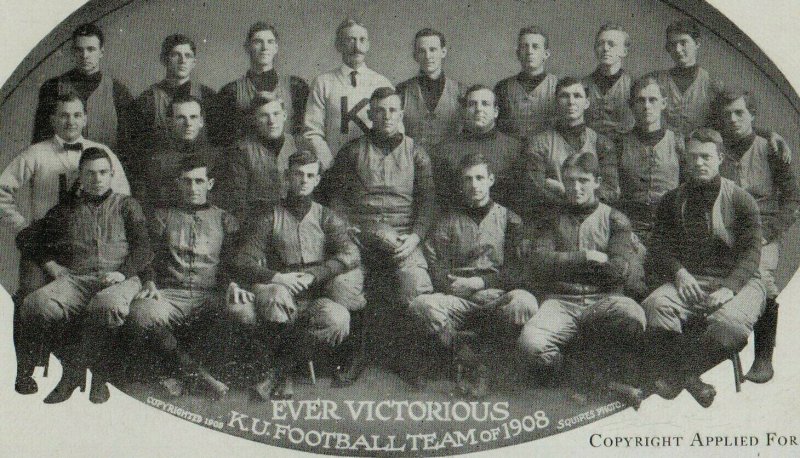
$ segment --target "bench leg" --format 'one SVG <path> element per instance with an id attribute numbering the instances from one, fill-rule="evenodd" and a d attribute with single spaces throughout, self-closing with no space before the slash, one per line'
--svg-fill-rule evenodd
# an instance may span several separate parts
<path id="1" fill-rule="evenodd" d="M 734 372 L 735 389 L 737 393 L 741 391 L 741 386 L 743 379 L 743 372 L 740 357 L 738 353 L 734 353 L 730 359 L 732 363 Z"/>

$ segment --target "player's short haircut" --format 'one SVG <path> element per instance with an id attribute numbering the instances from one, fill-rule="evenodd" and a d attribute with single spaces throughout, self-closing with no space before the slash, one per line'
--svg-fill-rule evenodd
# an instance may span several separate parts
<path id="1" fill-rule="evenodd" d="M 181 45 L 189 45 L 192 52 L 196 54 L 196 44 L 192 39 L 185 35 L 179 33 L 167 36 L 162 43 L 160 57 L 162 62 L 166 62 L 170 54 L 175 47 Z"/>
<path id="2" fill-rule="evenodd" d="M 718 117 L 722 116 L 724 107 L 735 102 L 740 98 L 744 100 L 746 107 L 751 114 L 752 115 L 756 115 L 758 102 L 756 98 L 750 91 L 740 88 L 735 88 L 727 88 L 720 92 L 712 103 L 712 115 Z"/>
<path id="3" fill-rule="evenodd" d="M 691 132 L 688 138 L 687 143 L 693 140 L 703 143 L 715 143 L 717 150 L 720 154 L 723 150 L 723 140 L 721 134 L 717 131 L 713 129 L 705 127 L 700 127 Z"/>
<path id="4" fill-rule="evenodd" d="M 461 99 L 461 106 L 465 107 L 469 96 L 471 93 L 476 92 L 482 90 L 486 90 L 492 93 L 494 97 L 494 106 L 498 108 L 498 101 L 496 95 L 493 90 L 493 89 L 485 85 L 481 84 L 474 84 L 466 89 L 462 98 Z"/>
<path id="5" fill-rule="evenodd" d="M 321 165 L 318 157 L 314 151 L 307 148 L 303 148 L 291 154 L 288 160 L 288 169 L 290 169 L 316 163 Z"/>
<path id="6" fill-rule="evenodd" d="M 554 92 L 557 97 L 561 90 L 574 85 L 580 85 L 583 87 L 584 93 L 588 93 L 587 89 L 585 85 L 582 81 L 577 78 L 570 76 L 565 76 L 560 79 L 557 83 Z"/>
<path id="7" fill-rule="evenodd" d="M 209 165 L 210 162 L 207 156 L 202 154 L 190 154 L 180 159 L 177 177 L 176 178 L 185 173 L 200 168 L 206 168 L 207 177 L 211 178 L 211 171 L 212 169 Z"/>
<path id="8" fill-rule="evenodd" d="M 358 26 L 367 29 L 363 22 L 351 17 L 347 17 L 340 23 L 336 30 L 335 39 L 335 45 L 338 47 L 345 31 L 354 26 Z"/>
<path id="9" fill-rule="evenodd" d="M 85 163 L 96 160 L 101 159 L 106 159 L 113 170 L 113 164 L 111 158 L 107 152 L 103 149 L 96 147 L 90 147 L 85 149 L 81 155 L 79 161 L 79 170 L 82 170 Z"/>
<path id="10" fill-rule="evenodd" d="M 594 175 L 595 177 L 599 177 L 600 170 L 598 157 L 594 152 L 586 151 L 569 156 L 565 161 L 562 167 L 562 176 L 566 173 L 568 169 L 573 168 L 578 170 L 583 173 L 588 173 Z"/>
<path id="11" fill-rule="evenodd" d="M 105 37 L 101 29 L 96 25 L 92 23 L 87 23 L 78 26 L 73 32 L 71 37 L 73 44 L 78 37 L 87 37 L 94 36 L 98 38 L 101 49 L 104 45 L 105 41 Z"/>
<path id="12" fill-rule="evenodd" d="M 72 90 L 69 90 L 62 93 L 58 94 L 53 105 L 53 109 L 51 114 L 55 113 L 55 109 L 59 103 L 68 103 L 78 101 L 80 101 L 83 108 L 84 113 L 86 113 L 85 103 L 78 93 Z"/>
<path id="13" fill-rule="evenodd" d="M 488 160 L 484 154 L 480 152 L 474 152 L 464 156 L 459 163 L 459 169 L 460 173 L 462 173 L 469 168 L 481 165 L 485 165 L 489 174 L 493 174 L 494 172 L 492 167 Z"/>
<path id="14" fill-rule="evenodd" d="M 167 108 L 167 116 L 171 118 L 174 114 L 174 106 L 185 103 L 196 103 L 200 106 L 201 116 L 205 117 L 205 112 L 202 101 L 196 97 L 192 95 L 179 95 L 173 98 L 173 99 Z"/>
<path id="15" fill-rule="evenodd" d="M 278 95 L 274 94 L 260 94 L 252 100 L 247 112 L 252 115 L 259 109 L 263 106 L 269 103 L 277 101 L 280 103 L 281 108 L 285 110 L 285 103 L 283 99 Z"/>
<path id="16" fill-rule="evenodd" d="M 443 48 L 446 46 L 446 42 L 445 37 L 443 33 L 437 30 L 430 28 L 423 28 L 416 33 L 414 37 L 413 45 L 413 49 L 416 49 L 416 44 L 418 40 L 423 37 L 430 37 L 434 36 L 439 38 L 441 47 Z"/>
<path id="17" fill-rule="evenodd" d="M 245 44 L 246 45 L 250 43 L 254 36 L 256 34 L 263 31 L 270 31 L 274 36 L 277 42 L 279 40 L 279 36 L 275 27 L 272 25 L 262 21 L 258 21 L 250 26 L 247 33 Z"/>
<path id="18" fill-rule="evenodd" d="M 595 37 L 595 43 L 599 38 L 600 34 L 607 31 L 617 31 L 623 33 L 625 37 L 624 42 L 624 46 L 629 49 L 631 42 L 629 33 L 618 23 L 608 23 L 604 23 L 599 29 Z"/>
<path id="19" fill-rule="evenodd" d="M 399 96 L 398 92 L 394 88 L 386 86 L 388 87 L 380 87 L 374 90 L 371 95 L 369 100 L 371 104 L 387 98 L 391 96 Z"/>
<path id="20" fill-rule="evenodd" d="M 523 36 L 528 35 L 541 35 L 544 39 L 544 45 L 545 49 L 549 49 L 549 37 L 545 31 L 537 26 L 527 26 L 522 28 L 521 28 L 518 34 L 517 41 L 519 41 Z"/>
<path id="21" fill-rule="evenodd" d="M 646 75 L 635 80 L 631 87 L 629 101 L 632 106 L 635 99 L 641 91 L 650 85 L 655 85 L 657 86 L 662 97 L 667 97 L 667 92 L 665 88 L 655 76 L 651 75 Z"/>
<path id="22" fill-rule="evenodd" d="M 701 37 L 701 30 L 699 24 L 695 21 L 691 19 L 681 19 L 673 22 L 667 27 L 665 37 L 668 42 L 670 35 L 678 35 L 685 34 L 691 36 L 697 42 Z"/>

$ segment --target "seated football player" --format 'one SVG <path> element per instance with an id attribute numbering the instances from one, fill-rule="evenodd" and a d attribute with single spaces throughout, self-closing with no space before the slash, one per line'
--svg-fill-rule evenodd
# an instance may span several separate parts
<path id="1" fill-rule="evenodd" d="M 600 27 L 595 37 L 594 50 L 598 63 L 596 70 L 584 79 L 590 104 L 587 114 L 587 124 L 599 133 L 613 138 L 620 134 L 627 132 L 632 128 L 634 119 L 629 106 L 630 89 L 633 81 L 630 75 L 624 71 L 623 66 L 631 44 L 630 36 L 620 25 L 608 23 Z"/>
<path id="2" fill-rule="evenodd" d="M 62 358 L 63 374 L 57 386 L 45 399 L 45 404 L 67 401 L 76 387 L 83 386 L 87 366 L 92 368 L 90 400 L 95 403 L 105 402 L 110 397 L 105 377 L 110 364 L 112 337 L 127 318 L 130 303 L 141 287 L 139 274 L 149 267 L 152 257 L 145 218 L 141 208 L 135 199 L 112 191 L 110 184 L 116 170 L 112 168 L 112 159 L 105 150 L 91 147 L 85 150 L 79 162 L 79 193 L 59 203 L 25 232 L 19 247 L 39 263 L 54 280 L 26 296 L 20 309 L 20 319 L 26 340 L 56 339 L 70 326 L 81 325 L 82 340 L 78 348 L 66 351 Z"/>
<path id="3" fill-rule="evenodd" d="M 766 310 L 755 326 L 755 358 L 751 369 L 745 378 L 757 383 L 765 383 L 773 377 L 772 356 L 777 327 L 778 305 L 776 298 L 780 292 L 775 279 L 775 272 L 779 263 L 782 238 L 787 229 L 795 223 L 800 205 L 800 190 L 792 167 L 771 151 L 768 139 L 754 131 L 753 122 L 756 115 L 756 101 L 751 93 L 740 90 L 726 90 L 719 95 L 712 108 L 720 126 L 725 149 L 724 158 L 720 168 L 720 175 L 733 181 L 751 194 L 758 204 L 762 223 L 762 246 L 759 272 L 767 293 Z"/>
<path id="4" fill-rule="evenodd" d="M 0 227 L 14 234 L 26 227 L 33 221 L 43 218 L 48 210 L 67 197 L 79 174 L 78 165 L 83 150 L 93 147 L 105 150 L 113 162 L 115 173 L 110 187 L 117 193 L 130 195 L 130 187 L 121 163 L 115 154 L 105 146 L 84 138 L 82 132 L 88 121 L 84 103 L 76 93 L 67 92 L 56 97 L 50 118 L 53 135 L 49 138 L 29 146 L 14 157 L 0 175 Z M 14 388 L 21 394 L 34 394 L 38 389 L 31 375 L 35 367 L 37 347 L 31 343 L 21 341 L 18 323 L 19 307 L 26 295 L 43 286 L 51 280 L 36 262 L 26 258 L 23 253 L 19 265 L 19 277 L 18 288 L 13 298 L 15 304 L 14 323 L 14 338 L 17 357 L 17 377 Z M 55 346 L 44 350 L 59 350 L 60 343 L 54 341 Z M 29 199 L 20 199 L 20 190 L 29 195 Z"/>
<path id="5" fill-rule="evenodd" d="M 351 336 L 351 312 L 362 309 L 366 303 L 363 293 L 363 275 L 358 247 L 351 241 L 346 223 L 329 209 L 312 200 L 312 194 L 320 181 L 320 162 L 313 151 L 301 150 L 290 156 L 286 176 L 288 196 L 259 216 L 247 238 L 233 260 L 235 277 L 251 294 L 235 291 L 227 307 L 234 321 L 240 324 L 254 338 L 265 343 L 261 347 L 273 351 L 274 364 L 263 381 L 254 386 L 255 393 L 262 399 L 292 397 L 292 372 L 298 363 L 307 360 L 317 343 L 333 347 L 338 368 L 334 375 L 333 386 L 343 386 L 353 382 L 362 368 L 357 344 Z"/>
<path id="6" fill-rule="evenodd" d="M 637 268 L 643 266 L 658 205 L 664 194 L 678 186 L 684 179 L 685 168 L 684 161 L 684 137 L 664 124 L 662 114 L 666 106 L 666 91 L 653 76 L 645 76 L 635 81 L 631 89 L 630 102 L 636 123 L 632 130 L 618 137 L 617 144 L 619 156 L 617 160 L 620 191 L 619 201 L 613 204 L 630 218 L 635 238 L 634 243 L 638 260 L 636 264 Z M 631 275 L 639 278 L 628 284 L 627 293 L 638 300 L 644 299 L 651 290 L 645 283 L 644 272 L 642 271 Z M 649 286 L 655 288 L 658 284 Z"/>
<path id="7" fill-rule="evenodd" d="M 530 139 L 523 160 L 526 176 L 521 184 L 527 201 L 536 203 L 530 206 L 534 215 L 523 215 L 527 220 L 536 214 L 545 214 L 559 207 L 564 199 L 565 189 L 561 172 L 566 159 L 580 152 L 592 152 L 599 158 L 600 186 L 596 193 L 598 198 L 605 202 L 613 202 L 618 195 L 617 173 L 615 147 L 609 139 L 597 133 L 585 124 L 585 115 L 590 103 L 586 93 L 586 89 L 581 82 L 571 77 L 560 79 L 556 87 L 556 105 L 557 117 L 554 125 Z"/>
<path id="8" fill-rule="evenodd" d="M 511 281 L 507 271 L 509 265 L 518 264 L 519 243 L 522 239 L 522 220 L 514 213 L 491 199 L 490 190 L 496 179 L 486 157 L 479 152 L 464 156 L 460 164 L 462 204 L 451 209 L 438 221 L 424 246 L 436 293 L 419 295 L 411 304 L 411 310 L 426 330 L 447 349 L 452 348 L 456 334 L 475 318 L 490 322 L 478 327 L 492 329 L 499 328 L 501 323 L 514 331 L 514 339 L 521 328 L 535 313 L 538 305 L 534 296 L 521 288 L 505 293 Z M 486 395 L 488 368 L 481 361 L 476 365 L 475 384 L 469 388 L 458 373 L 456 382 L 463 394 L 479 397 Z M 468 345 L 456 351 L 467 355 L 456 355 L 460 359 L 474 359 L 474 349 Z"/>
<path id="9" fill-rule="evenodd" d="M 189 376 L 197 374 L 219 397 L 227 392 L 227 386 L 213 378 L 209 373 L 188 351 L 199 344 L 200 339 L 205 339 L 204 330 L 216 317 L 224 295 L 219 293 L 224 280 L 225 256 L 229 252 L 238 229 L 238 222 L 229 213 L 208 202 L 209 193 L 214 185 L 214 178 L 209 176 L 209 166 L 206 158 L 199 156 L 187 156 L 181 160 L 179 177 L 173 182 L 174 192 L 180 193 L 180 204 L 156 209 L 149 219 L 150 239 L 155 255 L 151 270 L 142 278 L 143 285 L 131 304 L 127 327 L 136 342 L 135 347 L 155 353 L 164 365 L 156 368 L 162 384 L 172 396 L 179 396 L 183 391 L 184 383 Z"/>
<path id="10" fill-rule="evenodd" d="M 645 329 L 645 314 L 637 302 L 622 294 L 626 275 L 634 262 L 630 223 L 625 215 L 600 201 L 597 192 L 601 185 L 598 159 L 592 152 L 580 152 L 566 159 L 562 171 L 566 196 L 558 211 L 543 219 L 535 234 L 532 256 L 529 261 L 530 279 L 542 302 L 538 311 L 525 325 L 519 338 L 519 344 L 526 359 L 532 363 L 537 381 L 545 385 L 559 382 L 564 363 L 564 348 L 579 337 L 619 374 L 625 371 L 625 354 L 636 346 Z M 634 403 L 642 401 L 633 396 Z M 610 383 L 615 380 L 601 380 Z"/>
<path id="11" fill-rule="evenodd" d="M 664 279 L 665 283 L 650 294 L 642 303 L 647 315 L 650 352 L 654 371 L 653 390 L 668 400 L 678 395 L 684 387 L 703 407 L 711 406 L 716 393 L 714 387 L 701 381 L 700 374 L 743 349 L 756 321 L 764 310 L 766 293 L 758 274 L 763 239 L 758 204 L 749 193 L 719 173 L 723 159 L 722 138 L 718 132 L 707 128 L 702 128 L 693 132 L 687 141 L 688 181 L 663 196 L 657 213 L 646 268 Z"/>
<path id="12" fill-rule="evenodd" d="M 401 132 L 403 114 L 399 96 L 394 89 L 388 87 L 375 90 L 370 100 L 369 116 L 373 123 L 370 133 L 350 142 L 338 153 L 331 169 L 327 172 L 320 195 L 329 196 L 332 210 L 347 217 L 360 233 L 357 237 L 364 248 L 362 254 L 369 277 L 386 276 L 396 284 L 397 299 L 404 309 L 419 295 L 433 291 L 421 245 L 427 234 L 434 218 L 435 196 L 431 163 L 428 154 L 412 139 Z"/>

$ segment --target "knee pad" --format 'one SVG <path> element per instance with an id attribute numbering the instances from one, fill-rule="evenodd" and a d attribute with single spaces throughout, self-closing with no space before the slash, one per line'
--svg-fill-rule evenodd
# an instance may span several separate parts
<path id="1" fill-rule="evenodd" d="M 515 323 L 516 317 L 519 313 L 524 314 L 527 318 L 525 322 L 534 316 L 539 307 L 538 302 L 534 295 L 527 291 L 519 289 L 510 291 L 500 298 L 506 303 L 499 308 L 501 314 L 505 319 L 513 324 L 522 325 L 526 323 Z"/>
<path id="2" fill-rule="evenodd" d="M 432 312 L 436 307 L 436 305 L 434 297 L 430 295 L 420 295 L 411 302 L 409 306 L 409 310 L 413 316 L 426 322 L 433 320 L 434 317 Z"/>
<path id="3" fill-rule="evenodd" d="M 345 307 L 326 298 L 322 298 L 314 302 L 315 312 L 312 316 L 309 323 L 311 332 L 320 342 L 331 345 L 342 341 L 350 334 L 350 313 Z"/>
<path id="4" fill-rule="evenodd" d="M 518 339 L 518 345 L 523 354 L 532 362 L 537 365 L 544 366 L 548 366 L 561 352 L 557 345 L 547 340 L 545 336 L 540 334 L 534 329 L 526 331 L 525 327 Z"/>
<path id="5" fill-rule="evenodd" d="M 704 337 L 718 346 L 719 350 L 728 353 L 739 353 L 746 345 L 751 329 L 744 324 L 732 323 L 727 323 L 718 321 L 708 322 Z"/>
<path id="6" fill-rule="evenodd" d="M 248 303 L 240 304 L 229 302 L 226 306 L 226 313 L 231 320 L 239 324 L 247 326 L 255 326 L 257 323 L 257 317 L 254 303 Z"/>
<path id="7" fill-rule="evenodd" d="M 130 309 L 130 303 L 124 298 L 116 294 L 101 291 L 90 300 L 88 308 L 89 314 L 89 319 L 95 321 L 96 323 L 108 328 L 116 328 L 122 326 L 129 315 Z"/>
<path id="8" fill-rule="evenodd" d="M 63 321 L 67 318 L 64 310 L 46 293 L 40 290 L 36 290 L 26 296 L 19 310 L 19 317 L 20 321 L 34 325 L 44 325 L 50 323 Z"/>
<path id="9" fill-rule="evenodd" d="M 273 323 L 286 323 L 293 322 L 297 316 L 294 296 L 285 286 L 276 284 L 268 284 L 266 285 L 258 285 L 254 288 L 255 302 L 258 313 L 265 321 Z"/>
<path id="10" fill-rule="evenodd" d="M 362 270 L 359 268 L 338 275 L 332 279 L 325 285 L 324 292 L 324 296 L 342 305 L 350 311 L 361 310 L 366 304 L 366 300 L 364 294 L 364 275 Z"/>
<path id="11" fill-rule="evenodd" d="M 133 301 L 130 307 L 130 312 L 127 319 L 128 325 L 132 328 L 147 331 L 155 328 L 169 325 L 168 315 L 162 310 L 163 306 L 160 302 L 150 299 L 138 299 Z"/>

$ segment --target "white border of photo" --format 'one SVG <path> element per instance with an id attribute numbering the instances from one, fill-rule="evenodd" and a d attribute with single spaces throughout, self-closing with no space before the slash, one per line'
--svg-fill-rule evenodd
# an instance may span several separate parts
<path id="1" fill-rule="evenodd" d="M 800 447 L 766 446 L 767 433 L 800 438 L 800 398 L 798 394 L 800 333 L 792 331 L 800 328 L 800 278 L 796 274 L 778 299 L 782 303 L 775 360 L 776 375 L 773 381 L 764 385 L 745 384 L 741 393 L 735 393 L 731 365 L 725 361 L 703 377 L 717 387 L 718 394 L 713 407 L 704 410 L 685 392 L 672 402 L 653 397 L 645 401 L 638 413 L 630 409 L 583 427 L 525 444 L 476 453 L 472 456 L 500 456 L 573 454 L 595 456 L 717 456 L 799 456 Z M 75 394 L 69 402 L 51 406 L 41 403 L 41 399 L 59 379 L 60 365 L 51 363 L 52 375 L 46 379 L 38 395 L 20 396 L 13 391 L 15 359 L 12 341 L 12 307 L 9 295 L 0 288 L 0 449 L 15 457 L 44 456 L 259 456 L 308 456 L 307 453 L 273 447 L 214 431 L 174 417 L 127 396 L 113 387 L 110 401 L 100 406 L 91 404 L 86 393 Z M 748 0 L 709 0 L 711 4 L 737 24 L 772 60 L 795 88 L 800 88 L 800 34 L 796 33 L 800 7 L 796 0 L 771 0 L 767 2 Z M 0 0 L 0 82 L 4 82 L 33 47 L 60 22 L 86 2 L 79 0 Z M 602 444 L 604 438 L 669 437 L 682 436 L 681 447 L 624 447 L 591 447 L 590 440 Z M 747 437 L 754 436 L 760 441 L 757 447 L 689 446 L 697 433 L 702 436 Z M 752 339 L 741 355 L 746 371 L 752 358 Z"/>

